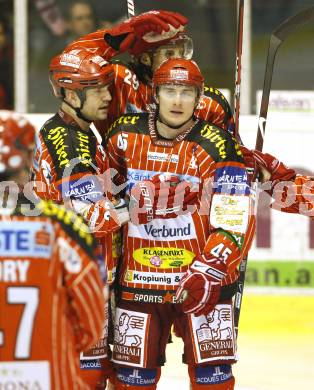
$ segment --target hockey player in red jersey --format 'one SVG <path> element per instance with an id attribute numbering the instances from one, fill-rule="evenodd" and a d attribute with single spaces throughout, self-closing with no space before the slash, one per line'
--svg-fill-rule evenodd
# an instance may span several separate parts
<path id="1" fill-rule="evenodd" d="M 183 30 L 188 21 L 183 15 L 173 12 L 160 10 L 147 12 L 132 18 L 108 30 L 99 30 L 94 33 L 85 36 L 69 45 L 65 51 L 69 52 L 78 47 L 85 47 L 109 60 L 118 54 L 126 51 L 131 55 L 133 60 L 128 65 L 113 62 L 114 72 L 113 99 L 106 120 L 96 121 L 96 127 L 104 137 L 110 125 L 122 114 L 147 111 L 149 105 L 153 102 L 152 95 L 151 80 L 153 72 L 165 60 L 169 58 L 183 58 L 190 59 L 193 54 L 193 44 L 191 39 Z M 201 119 L 210 121 L 223 128 L 234 131 L 234 121 L 230 107 L 224 96 L 215 88 L 205 86 L 204 91 L 205 95 L 201 97 L 195 115 Z"/>
<path id="2" fill-rule="evenodd" d="M 108 276 L 108 284 L 113 282 L 119 251 L 119 245 L 116 234 L 122 224 L 127 221 L 129 215 L 126 207 L 123 203 L 113 204 L 114 200 L 110 198 L 110 189 L 107 178 L 108 170 L 108 162 L 105 151 L 90 127 L 91 121 L 107 119 L 108 108 L 112 98 L 109 88 L 113 80 L 113 72 L 112 65 L 102 58 L 85 49 L 81 48 L 69 53 L 64 53 L 52 59 L 50 66 L 50 80 L 56 97 L 61 98 L 61 105 L 58 113 L 48 120 L 41 129 L 37 138 L 33 164 L 33 172 L 37 195 L 43 199 L 51 199 L 59 203 L 63 203 L 84 217 L 98 241 L 99 247 L 105 260 L 105 272 Z M 82 370 L 85 379 L 89 381 L 91 388 L 95 387 L 97 381 L 104 382 L 111 373 L 111 365 L 108 358 L 109 351 L 107 342 L 108 324 L 105 325 L 103 336 L 91 350 L 85 352 L 82 357 Z M 110 310 L 106 304 L 106 311 Z"/>
<path id="3" fill-rule="evenodd" d="M 192 389 L 229 390 L 235 388 L 231 365 L 236 359 L 236 343 L 233 325 L 233 309 L 231 300 L 238 275 L 237 267 L 250 245 L 254 231 L 254 221 L 250 213 L 250 191 L 242 155 L 237 143 L 229 133 L 211 123 L 194 118 L 194 111 L 203 92 L 203 78 L 196 64 L 190 60 L 171 59 L 164 62 L 156 72 L 153 79 L 153 88 L 158 109 L 149 113 L 136 114 L 124 116 L 115 122 L 109 134 L 107 147 L 110 163 L 119 173 L 116 177 L 118 184 L 126 179 L 133 209 L 135 200 L 137 212 L 135 216 L 130 207 L 132 219 L 124 229 L 124 249 L 119 281 L 120 296 L 117 303 L 113 360 L 117 366 L 116 389 L 137 389 L 145 384 L 145 389 L 156 390 L 160 370 L 165 360 L 165 350 L 171 326 L 176 319 L 182 324 L 182 336 L 184 343 L 184 362 L 188 365 Z M 197 209 L 176 212 L 176 203 L 168 202 L 163 205 L 150 201 L 150 193 L 152 186 L 159 192 L 163 183 L 175 184 L 183 180 L 189 182 L 192 191 L 194 185 L 205 188 L 211 183 L 212 194 L 206 193 Z M 139 224 L 146 215 L 148 221 L 143 225 Z"/>
<path id="4" fill-rule="evenodd" d="M 146 111 L 152 102 L 151 78 L 154 71 L 163 61 L 169 58 L 183 58 L 190 59 L 193 54 L 193 44 L 191 39 L 184 31 L 188 21 L 182 14 L 166 11 L 150 11 L 128 20 L 108 30 L 100 30 L 83 37 L 67 46 L 66 51 L 82 46 L 90 49 L 109 60 L 118 54 L 126 51 L 132 55 L 133 61 L 126 66 L 120 63 L 113 63 L 115 76 L 113 101 L 110 107 L 107 120 L 96 122 L 97 129 L 105 136 L 110 125 L 122 114 Z M 194 115 L 203 120 L 209 121 L 222 128 L 234 134 L 234 121 L 230 105 L 218 89 L 204 86 L 204 96 L 200 99 Z M 250 158 L 244 148 L 243 152 L 246 166 L 252 169 L 252 155 Z M 286 176 L 281 180 L 286 180 Z M 293 175 L 289 176 L 293 179 Z"/>
<path id="5" fill-rule="evenodd" d="M 49 390 L 89 389 L 80 375 L 79 354 L 96 342 L 102 333 L 104 318 L 103 282 L 101 280 L 97 265 L 94 261 L 95 253 L 95 242 L 83 220 L 72 212 L 51 202 L 41 201 L 35 204 L 23 196 L 22 190 L 29 172 L 31 148 L 34 144 L 35 129 L 25 118 L 12 112 L 0 111 L 0 177 L 8 191 L 2 191 L 2 202 L 0 210 L 0 354 L 0 388 L 33 388 Z"/>

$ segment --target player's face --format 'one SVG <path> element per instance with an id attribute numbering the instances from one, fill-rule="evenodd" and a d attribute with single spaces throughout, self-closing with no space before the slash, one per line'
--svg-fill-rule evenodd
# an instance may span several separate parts
<path id="1" fill-rule="evenodd" d="M 183 58 L 184 56 L 185 49 L 184 48 L 184 44 L 182 43 L 183 44 L 178 43 L 178 44 L 167 45 L 159 47 L 154 53 L 153 58 L 153 62 L 152 67 L 153 73 L 161 64 L 161 63 L 168 59 L 173 58 Z"/>
<path id="2" fill-rule="evenodd" d="M 181 85 L 171 85 L 166 84 L 159 87 L 158 95 L 159 111 L 159 115 L 161 120 L 166 124 L 170 126 L 177 127 L 187 122 L 193 115 L 194 110 L 197 102 L 197 92 L 195 86 Z"/>
<path id="3" fill-rule="evenodd" d="M 100 87 L 87 89 L 86 94 L 86 99 L 84 103 L 83 107 L 81 111 L 84 116 L 91 121 L 99 120 L 103 120 L 107 118 L 109 107 L 112 97 L 109 90 L 109 85 Z"/>
<path id="4" fill-rule="evenodd" d="M 76 3 L 71 9 L 71 14 L 69 20 L 68 26 L 71 34 L 75 37 L 80 37 L 87 34 L 92 32 L 95 28 L 94 19 L 93 13 L 91 8 L 88 4 L 84 4 Z"/>

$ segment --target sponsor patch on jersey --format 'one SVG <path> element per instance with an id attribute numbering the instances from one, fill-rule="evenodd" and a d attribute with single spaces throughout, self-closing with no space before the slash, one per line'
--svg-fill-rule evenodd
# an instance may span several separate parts
<path id="1" fill-rule="evenodd" d="M 221 195 L 215 194 L 212 199 L 212 204 L 211 208 L 210 217 L 211 225 L 215 228 L 220 228 L 238 233 L 245 233 L 247 229 L 249 216 L 249 197 L 244 196 L 228 195 Z"/>
<path id="2" fill-rule="evenodd" d="M 133 186 L 135 184 L 139 182 L 140 181 L 151 179 L 154 175 L 162 173 L 161 172 L 144 170 L 128 168 L 127 176 L 128 184 L 128 189 L 130 190 Z M 177 174 L 178 177 L 180 181 L 187 181 L 190 183 L 194 184 L 198 184 L 200 183 L 200 179 L 199 177 L 185 174 Z M 166 173 L 168 172 L 163 172 Z"/>
<path id="3" fill-rule="evenodd" d="M 128 300 L 136 302 L 151 303 L 163 303 L 161 304 L 170 303 L 170 304 L 177 303 L 183 303 L 184 298 L 177 300 L 175 295 L 177 291 L 161 290 L 142 290 L 142 288 L 139 292 L 122 291 L 121 298 L 125 300 Z"/>
<path id="4" fill-rule="evenodd" d="M 81 364 L 87 361 L 95 361 L 99 363 L 98 359 L 103 358 L 107 358 L 108 354 L 108 337 L 109 319 L 110 315 L 109 314 L 109 307 L 108 300 L 105 304 L 104 309 L 105 319 L 103 327 L 102 335 L 95 345 L 94 345 L 88 350 L 80 353 L 80 358 Z"/>
<path id="5" fill-rule="evenodd" d="M 0 389 L 43 389 L 48 390 L 52 389 L 50 381 L 50 365 L 48 361 L 19 362 L 8 362 L 2 361 L 0 364 Z"/>
<path id="6" fill-rule="evenodd" d="M 133 385 L 142 387 L 149 386 L 156 384 L 157 378 L 156 380 L 157 374 L 157 369 L 135 369 L 123 367 L 119 367 L 117 370 L 117 377 L 119 381 L 125 384 L 129 385 Z"/>
<path id="7" fill-rule="evenodd" d="M 147 247 L 145 248 L 139 248 L 133 252 L 133 258 L 139 263 L 148 267 L 152 267 L 160 269 L 169 269 L 181 267 L 190 265 L 195 256 L 195 254 L 183 248 L 155 247 Z"/>
<path id="8" fill-rule="evenodd" d="M 179 156 L 177 155 L 170 154 L 166 153 L 154 152 L 148 152 L 147 157 L 148 160 L 150 161 L 167 162 L 178 163 L 179 161 Z"/>
<path id="9" fill-rule="evenodd" d="M 153 272 L 155 273 L 149 272 L 141 272 L 133 270 L 126 270 L 124 280 L 127 282 L 137 283 L 140 284 L 161 285 L 172 286 L 178 285 L 182 277 L 185 273 L 184 272 L 178 273 L 163 273 Z"/>
<path id="10" fill-rule="evenodd" d="M 146 366 L 147 352 L 147 337 L 150 318 L 150 314 L 143 313 L 117 308 L 116 310 L 114 332 L 114 341 L 112 357 L 113 361 L 127 366 L 144 367 Z"/>
<path id="11" fill-rule="evenodd" d="M 135 225 L 129 221 L 128 228 L 128 236 L 131 237 L 145 239 L 153 241 L 182 241 L 192 239 L 196 239 L 197 237 L 193 219 L 191 215 L 187 214 L 188 215 L 181 215 L 173 219 L 155 219 L 150 223 L 143 225 Z"/>
<path id="12" fill-rule="evenodd" d="M 53 226 L 49 224 L 42 225 L 44 223 L 32 220 L 24 221 L 6 221 L 2 220 L 0 223 L 0 251 L 1 255 L 11 257 L 18 257 L 39 258 L 50 259 L 51 255 L 51 248 L 50 244 L 53 240 Z"/>
<path id="13" fill-rule="evenodd" d="M 103 191 L 101 187 L 99 180 L 96 175 L 91 176 L 85 176 L 79 179 L 66 182 L 63 182 L 57 186 L 63 198 L 70 198 L 74 200 L 89 201 L 94 202 L 101 199 L 103 196 Z"/>
<path id="14" fill-rule="evenodd" d="M 80 369 L 87 370 L 102 370 L 102 367 L 99 359 L 95 359 L 91 360 L 81 360 L 80 363 Z"/>
<path id="15" fill-rule="evenodd" d="M 215 183 L 216 193 L 224 194 L 249 195 L 250 193 L 250 188 L 247 182 L 248 179 L 246 170 L 243 168 L 231 166 L 227 166 L 225 167 L 220 167 L 216 169 L 215 176 Z"/>
<path id="16" fill-rule="evenodd" d="M 67 145 L 66 138 L 68 134 L 68 133 L 64 127 L 58 126 L 58 127 L 50 129 L 49 130 L 47 137 L 55 154 L 56 160 L 57 158 L 57 163 L 59 168 L 69 167 L 70 160 L 69 157 L 69 145 Z"/>
<path id="17" fill-rule="evenodd" d="M 216 148 L 221 159 L 224 160 L 227 156 L 226 145 L 227 139 L 221 135 L 221 130 L 212 125 L 206 124 L 201 130 L 201 136 L 209 140 L 212 145 Z"/>
<path id="18" fill-rule="evenodd" d="M 212 385 L 226 382 L 228 380 L 232 377 L 232 372 L 231 365 L 225 364 L 218 365 L 211 365 L 201 366 L 195 367 L 195 375 L 196 383 L 203 385 Z"/>
<path id="19" fill-rule="evenodd" d="M 137 123 L 137 122 L 140 118 L 140 116 L 134 115 L 122 115 L 122 116 L 115 120 L 109 129 L 108 132 L 109 134 L 117 125 L 121 124 L 125 124 L 126 125 L 131 124 L 133 125 Z"/>
<path id="20" fill-rule="evenodd" d="M 196 363 L 203 363 L 218 360 L 236 360 L 236 345 L 234 328 L 233 323 L 233 315 L 232 304 L 218 304 L 208 315 L 202 315 L 197 317 L 193 315 L 189 316 L 190 323 L 192 331 L 194 346 L 194 355 Z"/>

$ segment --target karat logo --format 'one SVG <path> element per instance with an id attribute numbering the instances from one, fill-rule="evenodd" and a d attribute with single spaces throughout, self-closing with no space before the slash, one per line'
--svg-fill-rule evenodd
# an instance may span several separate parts
<path id="1" fill-rule="evenodd" d="M 87 200 L 91 200 L 95 201 L 101 199 L 103 193 L 100 184 L 97 179 L 91 178 L 83 178 L 83 179 L 71 181 L 59 185 L 59 190 L 62 191 L 63 197 L 67 198 L 71 198 L 78 199 L 83 201 Z"/>
<path id="2" fill-rule="evenodd" d="M 147 180 L 151 178 L 155 173 L 155 172 L 144 171 L 140 170 L 136 170 L 128 169 L 128 181 L 130 181 L 133 183 L 140 181 Z"/>

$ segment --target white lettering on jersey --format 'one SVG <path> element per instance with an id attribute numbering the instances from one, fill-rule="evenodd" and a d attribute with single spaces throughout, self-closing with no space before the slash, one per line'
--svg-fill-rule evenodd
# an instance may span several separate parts
<path id="1" fill-rule="evenodd" d="M 30 261 L 28 260 L 3 260 L 5 261 L 0 261 L 0 281 L 7 282 L 26 282 L 27 280 L 27 274 L 30 263 Z"/>

